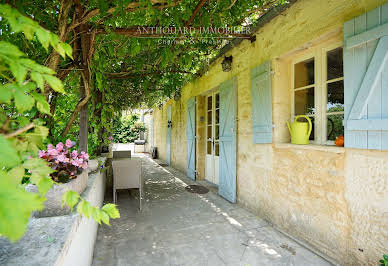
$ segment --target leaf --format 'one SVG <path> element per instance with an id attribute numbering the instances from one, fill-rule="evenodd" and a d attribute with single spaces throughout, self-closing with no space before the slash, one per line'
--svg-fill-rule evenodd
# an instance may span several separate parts
<path id="1" fill-rule="evenodd" d="M 92 215 L 92 207 L 88 201 L 83 200 L 78 204 L 77 208 L 77 212 L 82 215 L 83 215 L 88 218 Z"/>
<path id="2" fill-rule="evenodd" d="M 64 42 L 61 42 L 60 45 L 65 52 L 67 56 L 71 58 L 72 59 L 73 59 L 72 54 L 72 47 L 68 44 Z"/>
<path id="3" fill-rule="evenodd" d="M 43 177 L 45 178 L 41 178 L 37 186 L 38 186 L 38 190 L 41 194 L 42 196 L 46 195 L 46 193 L 50 190 L 53 185 L 54 182 L 53 181 L 50 177 Z"/>
<path id="4" fill-rule="evenodd" d="M 50 110 L 50 106 L 43 95 L 36 92 L 33 92 L 32 95 L 35 99 L 36 100 L 37 108 L 40 112 L 51 115 Z"/>
<path id="5" fill-rule="evenodd" d="M 0 102 L 3 103 L 10 103 L 10 101 L 12 97 L 12 92 L 10 87 L 5 85 L 6 86 L 0 85 Z"/>
<path id="6" fill-rule="evenodd" d="M 31 72 L 30 75 L 31 79 L 36 82 L 37 85 L 41 90 L 42 93 L 44 89 L 44 80 L 43 76 L 39 73 L 35 72 Z"/>
<path id="7" fill-rule="evenodd" d="M 23 163 L 23 167 L 27 168 L 25 169 L 35 170 L 44 166 L 47 166 L 47 162 L 45 160 L 38 158 L 31 158 L 33 159 L 29 159 Z"/>
<path id="8" fill-rule="evenodd" d="M 109 220 L 110 220 L 109 216 L 105 211 L 101 211 L 101 218 L 102 222 L 108 225 L 110 225 Z"/>
<path id="9" fill-rule="evenodd" d="M 55 70 L 54 72 L 51 68 L 41 65 L 30 59 L 25 58 L 21 58 L 19 61 L 20 63 L 28 68 L 32 71 L 38 72 L 44 74 L 48 74 L 52 75 L 55 74 Z"/>
<path id="10" fill-rule="evenodd" d="M 18 111 L 22 113 L 25 111 L 31 110 L 34 105 L 35 101 L 32 97 L 26 94 L 25 93 L 25 92 L 19 89 L 17 90 L 16 90 L 14 94 L 15 100 L 15 104 Z"/>
<path id="11" fill-rule="evenodd" d="M 23 116 L 20 116 L 15 119 L 18 121 L 19 125 L 19 127 L 21 127 L 25 126 L 30 123 L 30 121 L 27 117 Z"/>
<path id="12" fill-rule="evenodd" d="M 31 158 L 33 159 L 29 159 L 23 163 L 23 167 L 31 171 L 32 173 L 30 178 L 32 183 L 37 184 L 41 181 L 42 177 L 43 178 L 50 176 L 48 175 L 54 171 L 48 166 L 46 161 L 42 159 L 36 158 Z"/>
<path id="13" fill-rule="evenodd" d="M 8 56 L 19 57 L 25 56 L 25 54 L 24 53 L 20 51 L 18 47 L 8 42 L 2 41 L 0 41 L 0 53 L 4 54 Z"/>
<path id="14" fill-rule="evenodd" d="M 56 40 L 52 42 L 54 43 L 58 43 L 54 46 L 55 45 L 52 45 L 55 50 L 61 55 L 61 57 L 65 59 L 66 57 L 66 53 L 64 48 L 62 47 L 61 42 L 60 42 L 58 37 L 56 36 L 58 35 L 55 35 L 51 37 Z"/>
<path id="15" fill-rule="evenodd" d="M 100 224 L 101 224 L 102 215 L 101 217 L 102 210 L 101 212 L 100 209 L 96 207 L 92 207 L 92 218 Z"/>
<path id="16" fill-rule="evenodd" d="M 0 153 L 0 167 L 13 167 L 20 163 L 20 159 L 16 151 L 12 146 L 8 140 L 3 137 L 3 135 L 0 135 L 0 148 L 1 146 Z"/>
<path id="17" fill-rule="evenodd" d="M 42 28 L 37 28 L 35 32 L 39 41 L 45 49 L 47 52 L 50 42 L 50 32 Z"/>
<path id="18" fill-rule="evenodd" d="M 22 179 L 25 173 L 25 171 L 24 167 L 21 166 L 17 166 L 13 168 L 6 174 L 11 177 L 15 184 L 21 184 Z"/>
<path id="19" fill-rule="evenodd" d="M 32 211 L 41 210 L 43 209 L 43 203 L 44 199 L 39 197 L 37 194 L 27 192 L 23 189 L 15 185 L 11 177 L 10 177 L 4 173 L 0 173 L 0 234 L 8 238 L 14 242 L 21 238 L 23 236 L 27 226 L 28 221 Z"/>
<path id="20" fill-rule="evenodd" d="M 106 212 L 112 219 L 120 218 L 120 214 L 115 204 L 112 204 L 111 203 L 104 205 L 102 208 L 102 210 Z"/>
<path id="21" fill-rule="evenodd" d="M 68 205 L 72 211 L 74 206 L 78 203 L 79 198 L 79 194 L 76 192 L 70 190 L 63 194 L 62 198 L 62 202 L 61 206 L 63 207 L 64 204 Z"/>
<path id="22" fill-rule="evenodd" d="M 18 83 L 21 84 L 25 81 L 27 74 L 27 68 L 20 64 L 16 61 L 9 65 L 9 66 L 12 73 Z"/>
<path id="23" fill-rule="evenodd" d="M 43 140 L 47 137 L 49 133 L 49 129 L 48 128 L 44 126 L 40 126 L 36 125 L 35 128 L 35 133 L 39 135 Z"/>
<path id="24" fill-rule="evenodd" d="M 56 91 L 62 93 L 64 92 L 63 85 L 61 81 L 57 77 L 49 75 L 44 74 L 43 76 L 44 78 L 54 91 Z"/>

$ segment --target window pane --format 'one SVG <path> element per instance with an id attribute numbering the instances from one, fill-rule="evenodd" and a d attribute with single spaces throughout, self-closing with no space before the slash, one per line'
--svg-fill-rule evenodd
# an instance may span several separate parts
<path id="1" fill-rule="evenodd" d="M 216 108 L 219 108 L 219 94 L 216 94 Z"/>
<path id="2" fill-rule="evenodd" d="M 327 106 L 327 112 L 335 112 L 344 111 L 344 81 L 343 80 L 339 81 L 330 83 L 327 84 L 327 94 L 328 92 L 327 99 L 328 99 Z"/>
<path id="3" fill-rule="evenodd" d="M 327 80 L 338 78 L 343 76 L 343 51 L 342 46 L 338 48 L 327 52 Z"/>
<path id="4" fill-rule="evenodd" d="M 211 155 L 212 153 L 212 142 L 208 141 L 207 144 L 207 154 Z"/>
<path id="5" fill-rule="evenodd" d="M 298 88 L 313 84 L 315 83 L 314 70 L 314 58 L 312 58 L 305 61 L 295 64 L 294 69 L 295 73 L 294 88 Z"/>
<path id="6" fill-rule="evenodd" d="M 218 124 L 215 128 L 215 139 L 218 140 L 219 138 L 219 126 Z"/>
<path id="7" fill-rule="evenodd" d="M 212 126 L 208 126 L 207 134 L 207 138 L 212 138 Z"/>
<path id="8" fill-rule="evenodd" d="M 331 140 L 333 141 L 339 136 L 344 135 L 344 128 L 343 123 L 344 115 L 342 114 L 338 114 L 340 115 L 328 115 L 327 118 L 327 140 Z"/>
<path id="9" fill-rule="evenodd" d="M 313 114 L 315 113 L 314 102 L 314 88 L 309 88 L 307 89 L 306 89 L 295 91 L 294 105 L 295 109 L 295 115 L 308 114 Z"/>
<path id="10" fill-rule="evenodd" d="M 215 143 L 215 155 L 218 156 L 219 156 L 219 143 Z"/>
<path id="11" fill-rule="evenodd" d="M 216 112 L 216 119 L 215 123 L 218 124 L 219 124 L 219 109 L 217 109 Z"/>
<path id="12" fill-rule="evenodd" d="M 207 106 L 208 110 L 212 110 L 212 96 L 210 96 L 206 99 L 208 99 L 208 108 Z"/>
<path id="13" fill-rule="evenodd" d="M 315 140 L 315 129 L 314 131 L 315 127 L 315 118 L 313 117 L 309 117 L 312 123 L 312 128 L 311 133 L 309 139 L 310 140 Z"/>
<path id="14" fill-rule="evenodd" d="M 212 113 L 210 110 L 207 114 L 207 124 L 210 125 L 212 124 Z"/>

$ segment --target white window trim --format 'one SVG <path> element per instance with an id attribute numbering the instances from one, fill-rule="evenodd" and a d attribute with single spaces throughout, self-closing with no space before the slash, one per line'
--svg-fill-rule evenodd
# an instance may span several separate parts
<path id="1" fill-rule="evenodd" d="M 220 105 L 217 109 L 216 106 L 216 97 L 217 93 L 219 96 L 219 91 L 215 91 L 205 96 L 207 97 L 206 98 L 206 145 L 205 149 L 206 151 L 206 155 L 211 155 L 207 153 L 207 147 L 208 141 L 212 141 L 212 155 L 217 156 L 216 152 L 215 146 L 217 143 L 219 148 L 219 139 L 216 139 L 216 128 L 220 126 L 220 120 L 218 124 L 216 122 L 216 110 L 220 110 Z M 212 98 L 212 110 L 211 108 L 212 116 L 212 136 L 213 137 L 209 138 L 208 131 L 208 111 L 209 113 L 208 106 L 208 102 L 209 98 Z"/>
<path id="2" fill-rule="evenodd" d="M 314 79 L 315 83 L 304 87 L 298 88 L 296 90 L 312 87 L 314 86 L 314 98 L 315 114 L 308 117 L 313 116 L 315 120 L 314 127 L 314 140 L 309 142 L 313 144 L 334 145 L 334 141 L 327 140 L 327 121 L 326 117 L 327 95 L 327 58 L 326 53 L 332 50 L 343 46 L 343 41 L 336 41 L 326 44 L 319 45 L 313 48 L 310 48 L 308 52 L 291 60 L 291 120 L 294 121 L 295 117 L 295 111 L 294 106 L 295 102 L 295 64 L 302 62 L 311 58 L 314 58 L 314 73 L 315 77 Z M 331 80 L 332 82 L 342 80 L 345 78 L 341 77 L 336 79 Z M 333 115 L 337 113 L 329 113 Z"/>

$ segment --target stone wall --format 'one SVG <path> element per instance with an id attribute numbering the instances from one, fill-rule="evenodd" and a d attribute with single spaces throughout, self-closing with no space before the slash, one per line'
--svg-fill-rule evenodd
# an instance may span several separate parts
<path id="1" fill-rule="evenodd" d="M 342 264 L 355 265 L 376 265 L 382 254 L 388 252 L 388 189 L 388 152 L 358 150 L 315 145 L 299 146 L 289 144 L 290 138 L 285 121 L 290 119 L 291 101 L 291 94 L 289 60 L 294 54 L 313 49 L 315 45 L 331 41 L 342 41 L 342 31 L 343 23 L 348 20 L 373 9 L 387 1 L 373 0 L 366 1 L 350 0 L 300 0 L 260 29 L 256 34 L 257 40 L 253 43 L 244 41 L 225 55 L 234 57 L 232 71 L 226 73 L 221 70 L 222 57 L 213 63 L 207 73 L 184 87 L 180 101 L 169 100 L 161 110 L 155 109 L 154 116 L 155 144 L 158 148 L 160 158 L 165 160 L 166 134 L 166 114 L 167 106 L 172 105 L 172 165 L 182 171 L 186 171 L 186 102 L 191 97 L 196 97 L 197 105 L 197 168 L 199 179 L 203 179 L 205 166 L 205 121 L 201 121 L 200 117 L 205 115 L 205 95 L 217 88 L 221 83 L 236 76 L 238 83 L 238 103 L 237 160 L 237 200 L 248 208 L 265 218 L 279 228 L 314 247 Z M 252 137 L 250 83 L 250 69 L 266 61 L 271 60 L 272 80 L 273 144 L 252 144 Z"/>

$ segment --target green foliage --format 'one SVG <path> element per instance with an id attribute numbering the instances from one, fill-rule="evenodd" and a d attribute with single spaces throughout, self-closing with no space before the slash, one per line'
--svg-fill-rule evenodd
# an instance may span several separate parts
<path id="1" fill-rule="evenodd" d="M 91 217 L 100 224 L 102 222 L 110 226 L 109 220 L 112 219 L 120 218 L 120 215 L 115 204 L 106 204 L 100 209 L 96 207 L 90 205 L 90 203 L 81 198 L 76 192 L 71 191 L 67 191 L 62 198 L 62 203 L 68 205 L 72 209 L 78 202 L 77 211 L 78 213 L 84 215 L 89 218 Z"/>
<path id="2" fill-rule="evenodd" d="M 388 266 L 388 256 L 386 253 L 385 255 L 384 253 L 383 258 L 382 260 L 379 260 L 380 264 L 378 265 L 383 266 Z"/>
<path id="3" fill-rule="evenodd" d="M 0 102 L 1 106 L 0 113 L 0 191 L 0 234 L 15 242 L 22 237 L 26 229 L 27 223 L 32 211 L 42 210 L 45 199 L 45 195 L 54 183 L 49 176 L 53 171 L 44 160 L 37 158 L 38 150 L 44 148 L 43 144 L 48 134 L 48 129 L 43 126 L 44 122 L 39 117 L 39 112 L 49 115 L 50 111 L 49 104 L 43 94 L 45 83 L 55 91 L 59 92 L 63 91 L 63 84 L 55 75 L 54 71 L 32 60 L 16 46 L 6 41 L 0 41 Z M 0 4 L 0 17 L 6 20 L 14 33 L 22 32 L 27 39 L 31 41 L 35 36 L 45 49 L 51 47 L 64 57 L 72 55 L 72 48 L 67 44 L 60 42 L 57 36 L 41 27 L 38 23 L 27 17 L 23 16 L 16 10 L 6 5 Z M 23 182 L 36 183 L 39 193 L 32 193 L 25 191 Z M 66 198 L 65 203 L 73 207 L 80 196 L 72 194 Z"/>
<path id="4" fill-rule="evenodd" d="M 328 116 L 328 120 L 327 124 L 328 128 L 328 140 L 334 140 L 339 136 L 344 135 L 344 131 L 343 120 L 344 116 L 341 114 L 337 114 L 339 115 L 332 115 Z M 328 112 L 343 112 L 344 110 L 343 106 L 341 105 L 337 105 L 329 108 Z"/>
<path id="5" fill-rule="evenodd" d="M 138 122 L 139 118 L 140 117 L 136 114 L 131 114 L 133 115 L 123 115 L 120 119 L 116 119 L 114 122 L 114 132 L 113 134 L 114 142 L 119 143 L 131 143 L 135 140 L 139 138 L 141 132 L 144 132 L 146 129 L 143 122 Z"/>
<path id="6" fill-rule="evenodd" d="M 44 198 L 36 194 L 26 192 L 16 184 L 14 179 L 5 172 L 1 171 L 0 174 L 0 233 L 13 241 L 15 241 L 22 237 L 25 231 L 27 223 L 32 211 L 43 209 L 43 204 Z"/>

